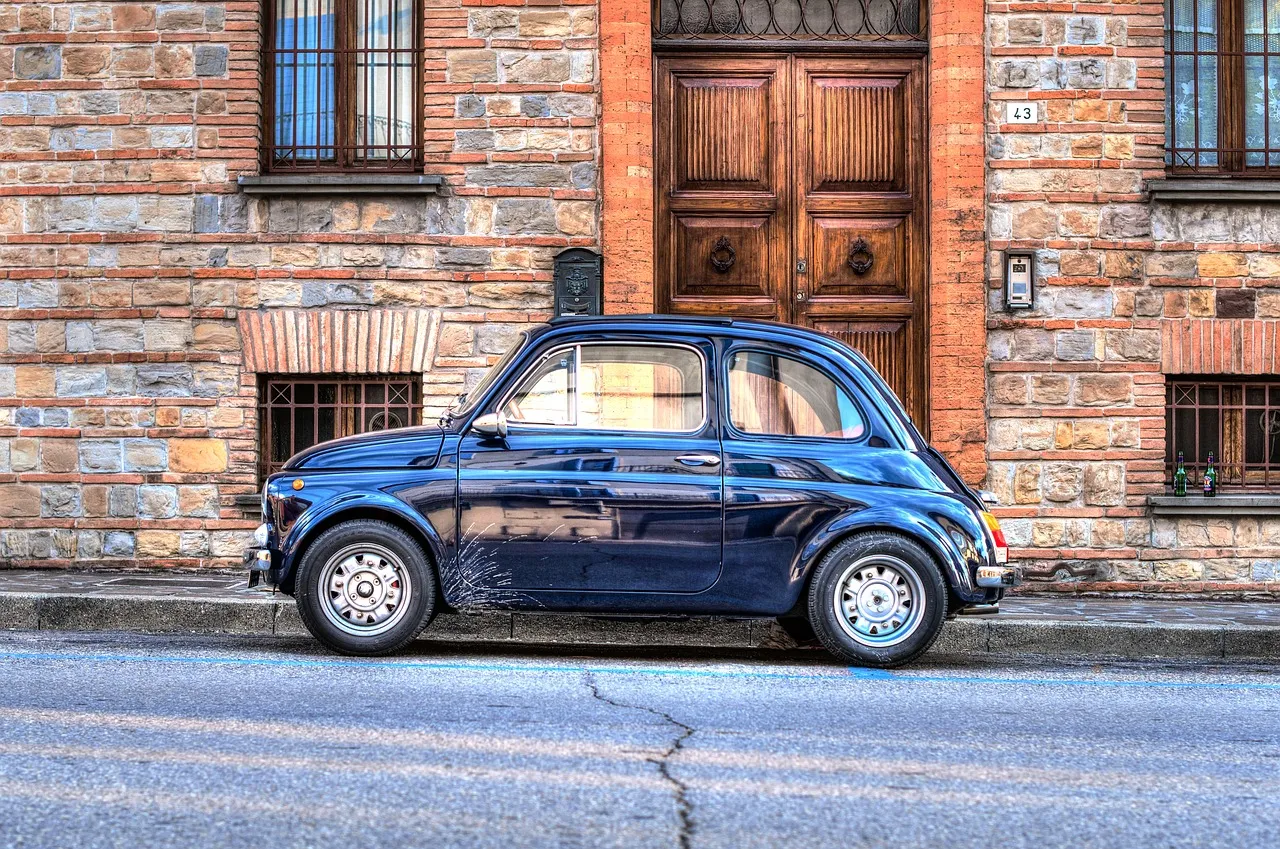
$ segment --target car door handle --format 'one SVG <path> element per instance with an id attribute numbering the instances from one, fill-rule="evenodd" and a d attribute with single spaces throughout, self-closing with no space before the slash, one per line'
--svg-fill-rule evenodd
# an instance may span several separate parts
<path id="1" fill-rule="evenodd" d="M 675 458 L 677 462 L 689 466 L 718 466 L 721 461 L 719 456 L 713 454 L 693 453 L 679 455 Z"/>

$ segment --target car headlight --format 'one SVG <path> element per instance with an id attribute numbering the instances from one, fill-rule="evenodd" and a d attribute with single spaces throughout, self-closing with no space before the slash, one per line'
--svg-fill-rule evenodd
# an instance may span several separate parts
<path id="1" fill-rule="evenodd" d="M 256 528 L 253 535 L 254 544 L 258 547 L 264 548 L 268 546 L 270 534 L 270 525 L 266 523 L 262 523 Z"/>

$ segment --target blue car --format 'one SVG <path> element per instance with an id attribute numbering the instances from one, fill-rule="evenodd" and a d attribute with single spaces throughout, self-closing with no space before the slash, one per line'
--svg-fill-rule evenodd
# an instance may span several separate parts
<path id="1" fill-rule="evenodd" d="M 862 356 L 833 338 L 801 328 L 757 321 L 665 316 L 610 316 L 556 320 L 525 332 L 479 384 L 431 426 L 368 433 L 316 445 L 299 453 L 265 483 L 262 524 L 245 559 L 252 585 L 291 594 L 310 633 L 331 649 L 351 655 L 383 655 L 404 648 L 442 611 L 503 610 L 637 616 L 777 617 L 793 632 L 808 631 L 844 662 L 880 667 L 904 664 L 928 650 L 948 617 L 969 609 L 990 611 L 1016 578 L 998 522 L 940 454 L 923 439 L 888 386 Z"/>

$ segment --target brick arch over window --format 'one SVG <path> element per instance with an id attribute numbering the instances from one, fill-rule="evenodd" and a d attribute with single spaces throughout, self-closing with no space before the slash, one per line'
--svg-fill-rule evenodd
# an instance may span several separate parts
<path id="1" fill-rule="evenodd" d="M 986 476 L 985 386 L 986 336 L 984 329 L 986 276 L 984 104 L 985 100 L 984 7 L 982 0 L 931 0 L 929 16 L 928 129 L 929 152 L 929 425 L 931 441 L 950 458 L 969 482 L 980 483 Z M 612 312 L 648 312 L 654 308 L 654 189 L 652 61 L 650 3 L 633 0 L 600 0 L 602 184 L 603 192 L 602 245 L 605 256 L 606 311 Z"/>
<path id="2" fill-rule="evenodd" d="M 276 309 L 264 311 L 242 311 L 238 318 L 244 353 L 245 372 L 280 374 L 308 373 L 367 374 L 423 373 L 429 370 L 434 357 L 440 322 L 439 311 L 406 309 L 343 310 L 309 310 Z"/>

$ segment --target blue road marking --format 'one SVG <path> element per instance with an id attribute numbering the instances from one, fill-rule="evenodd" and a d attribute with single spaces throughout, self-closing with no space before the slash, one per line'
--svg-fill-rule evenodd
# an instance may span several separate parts
<path id="1" fill-rule="evenodd" d="M 1124 688 L 1236 690 L 1280 690 L 1280 682 L 1206 682 L 1028 677 L 1024 678 L 950 674 L 932 674 L 851 667 L 812 673 L 733 669 L 684 668 L 645 666 L 597 666 L 554 664 L 534 664 L 280 658 L 237 658 L 170 655 L 149 655 L 53 652 L 12 652 L 0 652 L 0 662 L 37 661 L 197 664 L 217 666 L 254 666 L 308 668 L 379 668 L 433 671 L 490 672 L 579 673 L 718 678 L 801 680 L 851 680 L 885 682 L 897 684 L 966 684 Z"/>

